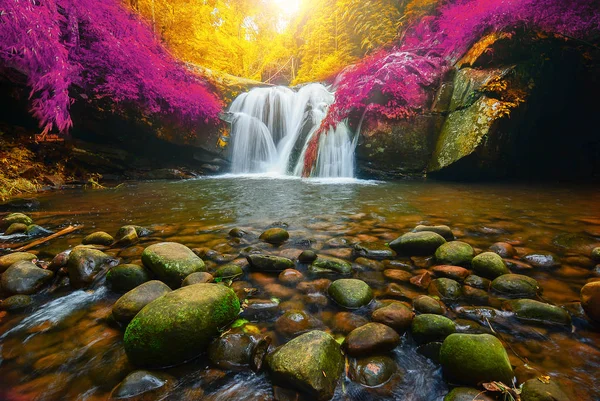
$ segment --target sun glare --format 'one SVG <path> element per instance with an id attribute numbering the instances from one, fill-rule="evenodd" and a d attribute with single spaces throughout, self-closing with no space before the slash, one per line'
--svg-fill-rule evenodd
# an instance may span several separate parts
<path id="1" fill-rule="evenodd" d="M 300 7 L 301 0 L 272 0 L 272 1 L 285 15 L 290 16 L 298 12 Z"/>

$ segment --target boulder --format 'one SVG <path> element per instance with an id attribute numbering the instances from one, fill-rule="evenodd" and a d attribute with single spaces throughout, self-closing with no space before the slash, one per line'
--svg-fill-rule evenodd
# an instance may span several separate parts
<path id="1" fill-rule="evenodd" d="M 444 374 L 450 382 L 469 385 L 497 381 L 507 384 L 513 383 L 514 374 L 508 356 L 500 340 L 490 334 L 462 334 L 456 333 L 448 336 L 444 341 L 440 351 L 440 361 Z"/>
<path id="2" fill-rule="evenodd" d="M 298 257 L 298 261 L 301 263 L 309 264 L 316 260 L 318 256 L 317 255 L 314 251 L 310 250 L 304 250 Z"/>
<path id="3" fill-rule="evenodd" d="M 29 295 L 25 295 L 21 294 L 22 295 L 14 295 L 7 298 L 0 302 L 0 311 L 14 312 L 18 312 L 23 310 L 27 308 L 33 304 L 33 300 Z"/>
<path id="4" fill-rule="evenodd" d="M 150 272 L 145 268 L 141 266 L 133 264 L 122 264 L 114 267 L 109 270 L 106 275 L 106 281 L 114 291 L 121 292 L 126 292 L 150 280 L 151 278 Z"/>
<path id="5" fill-rule="evenodd" d="M 214 272 L 213 276 L 222 280 L 232 280 L 239 277 L 243 275 L 244 273 L 243 269 L 238 265 L 229 263 L 220 267 Z"/>
<path id="6" fill-rule="evenodd" d="M 443 315 L 446 313 L 446 309 L 444 305 L 439 301 L 431 297 L 425 295 L 421 295 L 413 299 L 413 308 L 418 312 L 424 314 L 430 314 Z"/>
<path id="7" fill-rule="evenodd" d="M 124 337 L 125 350 L 131 362 L 138 366 L 161 367 L 175 365 L 194 358 L 205 351 L 212 339 L 217 336 L 220 330 L 236 318 L 240 310 L 240 304 L 238 298 L 230 288 L 217 284 L 203 284 L 187 286 L 171 292 L 155 300 L 142 309 L 127 326 Z"/>
<path id="8" fill-rule="evenodd" d="M 276 227 L 268 229 L 261 234 L 259 238 L 260 240 L 268 243 L 274 245 L 279 245 L 283 243 L 289 239 L 289 234 L 286 229 Z"/>
<path id="9" fill-rule="evenodd" d="M 291 269 L 295 268 L 295 263 L 291 260 L 287 258 L 277 256 L 258 254 L 251 254 L 246 257 L 249 263 L 251 269 L 255 271 L 268 272 L 279 272 L 283 271 L 287 269 Z"/>
<path id="10" fill-rule="evenodd" d="M 415 317 L 412 322 L 411 331 L 414 338 L 417 342 L 422 344 L 432 342 L 441 342 L 451 334 L 456 333 L 456 326 L 453 321 L 443 316 L 434 314 L 423 314 Z"/>
<path id="11" fill-rule="evenodd" d="M 530 299 L 519 299 L 510 301 L 508 303 L 511 309 L 519 320 L 536 323 L 571 326 L 571 318 L 568 312 L 564 309 L 556 306 Z"/>
<path id="12" fill-rule="evenodd" d="M 279 273 L 278 280 L 285 285 L 291 286 L 295 287 L 298 283 L 304 281 L 304 275 L 296 269 L 287 269 Z"/>
<path id="13" fill-rule="evenodd" d="M 488 290 L 491 284 L 491 281 L 485 278 L 475 275 L 470 275 L 465 279 L 463 284 L 471 287 L 480 289 L 484 290 Z"/>
<path id="14" fill-rule="evenodd" d="M 421 225 L 417 225 L 413 231 L 414 232 L 421 232 L 423 231 L 434 232 L 442 236 L 447 241 L 451 241 L 455 239 L 454 235 L 450 227 L 446 225 L 439 225 L 431 226 Z"/>
<path id="15" fill-rule="evenodd" d="M 333 319 L 332 326 L 332 330 L 346 335 L 355 329 L 370 322 L 364 317 L 354 313 L 350 312 L 338 312 Z"/>
<path id="16" fill-rule="evenodd" d="M 392 249 L 385 244 L 365 242 L 362 242 L 354 245 L 353 252 L 356 257 L 364 257 L 369 259 L 380 260 L 389 259 L 393 257 L 394 253 Z"/>
<path id="17" fill-rule="evenodd" d="M 239 370 L 249 366 L 254 346 L 253 338 L 237 328 L 235 331 L 225 334 L 214 340 L 208 347 L 208 358 L 213 365 L 219 368 L 229 370 Z"/>
<path id="18" fill-rule="evenodd" d="M 71 253 L 70 252 L 66 267 L 72 287 L 79 288 L 85 287 L 93 283 L 97 275 L 109 267 L 117 263 L 117 260 L 96 249 L 84 247 L 75 247 Z"/>
<path id="19" fill-rule="evenodd" d="M 435 252 L 435 257 L 438 262 L 445 264 L 463 266 L 471 264 L 474 254 L 474 250 L 469 244 L 459 241 L 451 241 L 440 246 Z"/>
<path id="20" fill-rule="evenodd" d="M 580 294 L 581 303 L 584 310 L 588 317 L 595 322 L 600 323 L 600 281 L 595 281 L 586 284 L 582 288 Z"/>
<path id="21" fill-rule="evenodd" d="M 82 244 L 87 245 L 97 245 L 110 246 L 114 242 L 114 238 L 108 233 L 102 231 L 98 231 L 88 235 L 82 240 Z"/>
<path id="22" fill-rule="evenodd" d="M 140 285 L 126 293 L 117 300 L 112 309 L 112 315 L 115 320 L 124 323 L 131 321 L 136 314 L 147 305 L 156 299 L 172 291 L 167 285 L 157 280 L 152 280 Z"/>
<path id="23" fill-rule="evenodd" d="M 521 394 L 521 401 L 572 401 L 556 382 L 552 381 L 545 383 L 536 378 L 537 379 L 531 379 L 523 383 Z"/>
<path id="24" fill-rule="evenodd" d="M 491 289 L 503 297 L 516 298 L 530 298 L 535 297 L 540 290 L 540 286 L 536 280 L 525 275 L 513 274 L 505 274 L 493 280 L 491 284 Z"/>
<path id="25" fill-rule="evenodd" d="M 293 337 L 299 334 L 322 327 L 322 323 L 310 315 L 303 311 L 299 310 L 288 310 L 275 321 L 275 330 L 280 334 L 286 337 Z"/>
<path id="26" fill-rule="evenodd" d="M 14 223 L 18 223 L 23 224 L 27 226 L 33 224 L 33 220 L 28 216 L 22 213 L 11 213 L 3 218 L 2 221 L 2 226 L 4 227 L 8 227 Z"/>
<path id="27" fill-rule="evenodd" d="M 137 370 L 127 375 L 127 377 L 112 390 L 108 400 L 111 401 L 121 400 L 136 401 L 142 401 L 156 399 L 162 399 L 175 384 L 175 379 L 172 377 L 163 373 L 141 370 Z"/>
<path id="28" fill-rule="evenodd" d="M 409 256 L 428 256 L 433 254 L 442 245 L 446 243 L 446 240 L 438 233 L 427 231 L 423 231 L 419 232 L 410 232 L 403 235 L 389 243 L 389 247 L 400 255 Z"/>
<path id="29" fill-rule="evenodd" d="M 331 298 L 339 305 L 350 309 L 357 308 L 369 304 L 373 298 L 373 292 L 369 285 L 362 280 L 354 279 L 340 279 L 333 282 L 329 287 L 328 292 Z"/>
<path id="30" fill-rule="evenodd" d="M 365 386 L 370 387 L 378 386 L 388 381 L 391 377 L 398 369 L 396 362 L 391 358 L 387 356 L 371 356 L 353 360 L 350 365 L 349 375 L 352 381 L 357 382 Z"/>
<path id="31" fill-rule="evenodd" d="M 116 246 L 125 247 L 129 246 L 138 242 L 139 238 L 137 231 L 134 226 L 122 226 L 118 231 L 116 235 L 116 239 L 115 244 Z"/>
<path id="32" fill-rule="evenodd" d="M 26 233 L 27 229 L 28 226 L 22 223 L 12 223 L 6 230 L 4 233 L 6 235 L 19 234 Z"/>
<path id="33" fill-rule="evenodd" d="M 54 273 L 52 271 L 39 268 L 32 261 L 22 260 L 13 264 L 3 273 L 0 280 L 3 291 L 11 295 L 20 294 L 33 294 L 37 292 L 54 277 Z"/>
<path id="34" fill-rule="evenodd" d="M 432 280 L 428 288 L 429 295 L 437 296 L 443 300 L 453 301 L 458 299 L 461 297 L 462 293 L 460 284 L 456 281 L 451 279 L 445 278 L 437 278 L 439 279 Z"/>
<path id="35" fill-rule="evenodd" d="M 327 333 L 320 331 L 312 331 L 299 336 L 280 347 L 267 356 L 267 362 L 273 381 L 284 386 L 290 386 L 320 401 L 330 400 L 333 396 L 339 379 L 343 370 L 344 360 L 338 343 Z"/>
<path id="36" fill-rule="evenodd" d="M 20 261 L 33 261 L 38 257 L 34 254 L 26 252 L 15 252 L 8 255 L 0 256 L 0 273 L 4 272 L 9 267 L 13 264 Z"/>
<path id="37" fill-rule="evenodd" d="M 387 325 L 395 330 L 399 333 L 404 333 L 410 326 L 414 317 L 414 312 L 400 302 L 392 302 L 392 303 L 377 309 L 372 314 L 372 320 L 375 322 Z"/>
<path id="38" fill-rule="evenodd" d="M 352 330 L 345 339 L 343 345 L 349 355 L 357 357 L 371 355 L 390 351 L 400 344 L 400 337 L 396 331 L 390 327 L 379 323 L 369 323 Z"/>
<path id="39" fill-rule="evenodd" d="M 210 273 L 204 272 L 196 272 L 189 275 L 184 279 L 182 283 L 182 287 L 200 283 L 209 283 L 214 282 L 214 278 Z"/>
<path id="40" fill-rule="evenodd" d="M 493 252 L 497 254 L 502 258 L 506 258 L 510 259 L 514 258 L 517 254 L 516 250 L 514 248 L 511 244 L 503 242 L 499 242 L 492 244 L 489 249 Z"/>
<path id="41" fill-rule="evenodd" d="M 465 268 L 459 266 L 443 265 L 439 265 L 437 266 L 432 266 L 431 271 L 438 277 L 443 277 L 452 279 L 458 281 L 462 281 L 469 276 L 469 271 Z"/>
<path id="42" fill-rule="evenodd" d="M 352 265 L 348 262 L 337 258 L 324 256 L 319 256 L 316 260 L 311 263 L 308 270 L 311 274 L 318 275 L 323 275 L 338 274 L 347 275 L 352 272 Z"/>
<path id="43" fill-rule="evenodd" d="M 484 252 L 474 257 L 471 263 L 473 271 L 475 274 L 492 280 L 502 275 L 510 273 L 501 256 L 493 252 Z"/>
<path id="44" fill-rule="evenodd" d="M 194 254 L 191 249 L 181 244 L 172 242 L 163 242 L 146 247 L 142 254 L 142 263 L 154 273 L 160 280 L 164 282 L 172 288 L 176 288 L 180 287 L 182 282 L 189 274 L 206 270 L 203 260 Z"/>

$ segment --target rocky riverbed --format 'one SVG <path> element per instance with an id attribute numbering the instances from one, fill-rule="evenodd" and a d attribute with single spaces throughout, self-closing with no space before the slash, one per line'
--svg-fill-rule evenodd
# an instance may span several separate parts
<path id="1" fill-rule="evenodd" d="M 492 200 L 486 212 L 473 216 L 406 209 L 398 214 L 367 211 L 296 217 L 281 221 L 214 224 L 173 213 L 174 224 L 163 214 L 153 216 L 161 222 L 147 224 L 152 216 L 119 228 L 109 219 L 55 211 L 4 214 L 1 231 L 4 244 L 28 242 L 68 224 L 87 223 L 81 230 L 22 253 L 6 249 L 0 260 L 2 299 L 0 306 L 1 398 L 10 400 L 115 399 L 299 400 L 312 399 L 493 400 L 520 396 L 522 400 L 595 400 L 600 394 L 597 372 L 600 365 L 600 221 L 585 209 L 573 224 L 553 217 L 555 204 L 542 211 L 519 211 L 523 219 L 514 219 L 514 211 L 499 215 Z M 439 192 L 419 193 L 422 202 L 439 202 Z"/>

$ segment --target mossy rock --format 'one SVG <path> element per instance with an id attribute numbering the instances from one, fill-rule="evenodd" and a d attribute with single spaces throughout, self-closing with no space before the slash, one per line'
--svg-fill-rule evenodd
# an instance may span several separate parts
<path id="1" fill-rule="evenodd" d="M 114 291 L 121 292 L 129 291 L 151 279 L 151 274 L 147 269 L 141 266 L 133 264 L 122 264 L 112 268 L 107 272 L 106 279 L 107 282 Z"/>
<path id="2" fill-rule="evenodd" d="M 411 331 L 414 338 L 418 343 L 441 342 L 451 334 L 456 333 L 456 326 L 453 321 L 443 316 L 434 314 L 423 314 L 415 317 L 412 322 Z"/>
<path id="3" fill-rule="evenodd" d="M 4 227 L 8 227 L 14 223 L 18 223 L 23 224 L 27 226 L 33 224 L 33 220 L 28 216 L 22 213 L 11 213 L 2 219 L 2 226 Z"/>
<path id="4" fill-rule="evenodd" d="M 511 273 L 510 272 L 503 260 L 501 256 L 493 252 L 484 252 L 474 257 L 471 263 L 472 267 L 474 273 L 482 277 L 492 280 L 502 275 Z"/>
<path id="5" fill-rule="evenodd" d="M 512 298 L 530 298 L 535 297 L 540 290 L 540 286 L 536 280 L 528 276 L 516 274 L 505 274 L 493 280 L 491 284 L 491 289 L 502 296 Z"/>
<path id="6" fill-rule="evenodd" d="M 40 268 L 30 261 L 22 260 L 11 265 L 2 275 L 0 280 L 3 291 L 11 295 L 22 294 L 29 295 L 37 292 L 54 277 L 54 272 Z"/>
<path id="7" fill-rule="evenodd" d="M 103 252 L 95 249 L 84 247 L 77 247 L 70 253 L 66 267 L 72 287 L 79 288 L 85 287 L 93 283 L 97 275 L 111 265 L 116 264 L 116 260 Z"/>
<path id="8" fill-rule="evenodd" d="M 17 234 L 22 233 L 26 233 L 27 229 L 28 226 L 22 223 L 12 223 L 6 230 L 4 234 L 7 235 Z"/>
<path id="9" fill-rule="evenodd" d="M 492 335 L 486 334 L 462 334 L 457 333 L 449 335 L 444 341 L 440 351 L 440 360 L 445 377 L 452 383 L 471 385 L 496 381 L 508 384 L 512 383 L 514 375 L 506 350 L 500 341 Z"/>
<path id="10" fill-rule="evenodd" d="M 352 272 L 352 266 L 349 262 L 333 257 L 319 256 L 309 267 L 308 272 L 314 275 L 323 275 L 338 274 L 347 275 Z"/>
<path id="11" fill-rule="evenodd" d="M 201 283 L 210 283 L 214 282 L 214 276 L 209 273 L 205 272 L 196 272 L 189 275 L 184 279 L 182 283 L 182 287 Z"/>
<path id="12" fill-rule="evenodd" d="M 591 253 L 591 258 L 594 262 L 599 263 L 600 263 L 600 247 L 597 247 L 593 249 Z"/>
<path id="13" fill-rule="evenodd" d="M 263 232 L 259 237 L 260 240 L 269 243 L 273 245 L 279 245 L 283 243 L 289 239 L 289 233 L 284 228 L 271 228 Z"/>
<path id="14" fill-rule="evenodd" d="M 340 279 L 335 281 L 329 286 L 328 293 L 335 302 L 341 306 L 351 309 L 357 308 L 369 304 L 373 298 L 373 292 L 369 285 L 362 280 L 354 279 Z"/>
<path id="15" fill-rule="evenodd" d="M 484 290 L 488 290 L 492 282 L 488 279 L 475 275 L 471 274 L 473 275 L 469 275 L 464 281 L 463 284 L 471 287 L 480 289 Z"/>
<path id="16" fill-rule="evenodd" d="M 446 312 L 446 308 L 441 302 L 434 298 L 424 295 L 416 297 L 413 301 L 413 308 L 418 312 L 424 314 L 429 314 L 444 315 Z"/>
<path id="17" fill-rule="evenodd" d="M 315 330 L 299 336 L 280 347 L 267 356 L 267 362 L 273 381 L 284 386 L 290 386 L 320 401 L 330 400 L 333 396 L 339 379 L 343 371 L 344 361 L 339 344 L 327 333 Z"/>
<path id="18" fill-rule="evenodd" d="M 38 258 L 35 254 L 25 252 L 16 252 L 9 254 L 0 257 L 0 273 L 5 271 L 13 264 L 20 261 L 32 261 Z"/>
<path id="19" fill-rule="evenodd" d="M 458 387 L 453 389 L 445 396 L 443 401 L 495 401 L 495 399 L 485 395 L 483 391 L 475 388 L 467 387 Z"/>
<path id="20" fill-rule="evenodd" d="M 350 365 L 349 375 L 352 381 L 362 384 L 363 386 L 372 387 L 378 386 L 388 381 L 394 373 L 396 373 L 398 369 L 396 362 L 391 358 L 387 356 L 371 356 L 353 360 Z"/>
<path id="21" fill-rule="evenodd" d="M 18 312 L 26 309 L 33 304 L 33 299 L 28 295 L 21 294 L 19 295 L 14 295 L 7 298 L 0 302 L 0 311 L 14 312 Z"/>
<path id="22" fill-rule="evenodd" d="M 239 277 L 243 275 L 244 273 L 243 269 L 239 265 L 233 264 L 227 264 L 220 267 L 215 271 L 213 275 L 215 278 L 219 278 L 223 280 L 232 280 Z"/>
<path id="23" fill-rule="evenodd" d="M 530 322 L 570 326 L 571 324 L 571 318 L 568 312 L 564 309 L 557 306 L 529 299 L 521 299 L 510 301 L 508 303 L 518 319 Z"/>
<path id="24" fill-rule="evenodd" d="M 440 246 L 435 252 L 435 257 L 437 261 L 443 264 L 462 266 L 470 265 L 471 262 L 474 256 L 474 250 L 469 244 L 459 241 L 451 241 Z"/>
<path id="25" fill-rule="evenodd" d="M 428 288 L 429 295 L 437 296 L 443 300 L 454 301 L 460 298 L 462 295 L 461 285 L 456 281 L 451 279 L 445 278 L 437 278 L 439 279 L 432 280 Z"/>
<path id="26" fill-rule="evenodd" d="M 430 231 L 423 231 L 419 232 L 412 232 L 406 233 L 389 243 L 389 247 L 400 255 L 409 256 L 428 256 L 433 254 L 442 245 L 446 243 L 446 240 L 440 234 Z"/>
<path id="27" fill-rule="evenodd" d="M 431 226 L 421 225 L 417 225 L 413 231 L 414 232 L 421 232 L 425 231 L 432 232 L 436 233 L 442 236 L 447 241 L 451 241 L 455 238 L 451 228 L 446 225 L 439 225 Z"/>
<path id="28" fill-rule="evenodd" d="M 571 400 L 558 384 L 553 381 L 547 383 L 543 382 L 538 379 L 530 379 L 524 383 L 522 387 L 521 398 L 522 401 L 571 401 Z"/>
<path id="29" fill-rule="evenodd" d="M 108 233 L 102 231 L 98 231 L 90 234 L 83 239 L 81 244 L 88 245 L 97 245 L 110 246 L 114 242 L 114 238 Z"/>
<path id="30" fill-rule="evenodd" d="M 251 254 L 246 257 L 249 263 L 251 269 L 255 271 L 266 272 L 280 272 L 291 268 L 291 269 L 295 268 L 295 263 L 291 260 L 287 258 L 277 256 L 258 254 Z"/>
<path id="31" fill-rule="evenodd" d="M 115 237 L 116 240 L 114 244 L 116 246 L 122 247 L 126 247 L 134 244 L 139 241 L 139 237 L 135 226 L 122 226 L 118 231 Z"/>
<path id="32" fill-rule="evenodd" d="M 218 335 L 220 329 L 224 328 L 236 318 L 240 310 L 240 303 L 235 293 L 230 288 L 217 284 L 195 284 L 170 292 L 147 305 L 134 317 L 127 327 L 124 337 L 125 350 L 131 362 L 138 366 L 157 367 L 163 367 L 179 364 L 194 358 L 205 351 L 212 339 Z"/>
<path id="33" fill-rule="evenodd" d="M 158 298 L 172 291 L 167 285 L 160 281 L 156 280 L 152 280 L 140 285 L 126 293 L 117 300 L 112 309 L 112 315 L 115 320 L 123 323 L 127 323 L 132 320 L 135 315 L 147 305 Z"/>
<path id="34" fill-rule="evenodd" d="M 142 263 L 154 273 L 160 280 L 164 282 L 172 288 L 176 288 L 180 287 L 182 282 L 189 274 L 206 270 L 203 260 L 193 253 L 191 249 L 181 244 L 172 242 L 164 242 L 149 246 L 142 252 Z"/>
<path id="35" fill-rule="evenodd" d="M 364 257 L 369 259 L 380 260 L 390 259 L 394 256 L 394 252 L 387 244 L 362 242 L 354 245 L 353 252 L 356 257 Z"/>

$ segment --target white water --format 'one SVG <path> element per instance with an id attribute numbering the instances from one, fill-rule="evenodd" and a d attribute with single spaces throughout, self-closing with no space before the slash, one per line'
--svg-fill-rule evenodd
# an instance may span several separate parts
<path id="1" fill-rule="evenodd" d="M 229 110 L 231 114 L 232 166 L 232 174 L 265 173 L 280 176 L 290 175 L 300 177 L 302 174 L 306 149 L 310 139 L 315 133 L 327 113 L 327 109 L 335 100 L 334 94 L 321 84 L 310 84 L 300 88 L 297 92 L 285 87 L 256 88 L 239 96 L 234 101 Z M 354 153 L 356 145 L 356 139 L 344 121 L 319 138 L 319 150 L 315 167 L 311 177 L 329 178 L 354 177 Z"/>

